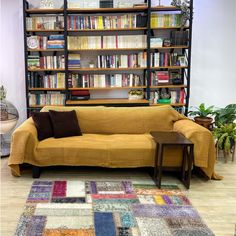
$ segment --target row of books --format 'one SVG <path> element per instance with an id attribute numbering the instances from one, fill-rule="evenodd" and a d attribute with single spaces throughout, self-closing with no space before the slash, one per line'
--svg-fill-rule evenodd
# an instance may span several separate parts
<path id="1" fill-rule="evenodd" d="M 36 35 L 27 37 L 27 47 L 30 49 L 63 49 L 65 44 L 64 35 L 58 35 L 40 36 L 34 36 Z"/>
<path id="2" fill-rule="evenodd" d="M 140 53 L 125 55 L 98 55 L 97 62 L 98 68 L 129 68 L 146 67 L 147 65 L 147 53 L 145 52 L 140 52 Z"/>
<path id="3" fill-rule="evenodd" d="M 179 89 L 165 89 L 165 96 L 168 97 L 169 101 L 169 103 L 173 104 L 180 103 L 185 103 L 185 92 L 183 88 Z M 156 103 L 161 103 L 161 100 L 163 92 L 161 91 L 164 89 L 158 89 L 158 90 L 150 92 L 150 102 L 155 104 Z"/>
<path id="4" fill-rule="evenodd" d="M 138 86 L 142 86 L 143 84 L 143 80 L 142 76 L 135 74 L 112 74 L 114 75 L 106 74 L 89 74 L 85 75 L 75 74 L 69 74 L 68 81 L 68 87 L 71 88 L 88 88 L 92 87 L 97 88 L 103 87 L 101 88 L 110 87 L 125 87 L 130 86 L 128 87 Z"/>
<path id="5" fill-rule="evenodd" d="M 64 17 L 60 15 L 56 15 L 58 16 L 38 16 L 26 17 L 26 30 L 51 30 L 64 29 Z"/>
<path id="6" fill-rule="evenodd" d="M 72 15 L 68 16 L 67 21 L 67 28 L 72 30 L 77 29 L 107 29 L 126 28 L 147 27 L 147 15 L 143 14 L 126 14 L 124 15 L 91 15 L 93 16 L 88 15 L 84 16 L 85 15 Z"/>
<path id="7" fill-rule="evenodd" d="M 164 14 L 159 12 L 157 13 L 152 13 L 151 16 L 151 28 L 164 27 L 180 27 L 181 25 L 181 21 L 182 15 L 180 14 Z"/>
<path id="8" fill-rule="evenodd" d="M 33 92 L 29 93 L 29 106 L 42 105 L 64 105 L 65 103 L 65 98 L 66 98 L 65 94 L 63 94 L 59 92 L 51 92 L 43 93 L 39 92 L 39 93 L 36 92 L 32 93 Z"/>
<path id="9" fill-rule="evenodd" d="M 150 65 L 153 67 L 158 67 L 175 66 L 187 66 L 187 61 L 185 56 L 181 54 L 175 53 L 163 52 L 157 52 L 155 53 L 151 53 L 151 58 Z"/>
<path id="10" fill-rule="evenodd" d="M 28 55 L 28 59 L 27 61 L 28 65 L 28 69 L 64 69 L 65 67 L 65 60 L 64 55 L 56 56 L 44 56 L 40 57 L 39 55 Z"/>
<path id="11" fill-rule="evenodd" d="M 28 75 L 28 84 L 30 88 L 65 88 L 65 74 L 63 73 L 58 73 L 51 75 L 41 75 L 37 73 L 31 72 L 29 72 Z"/>
<path id="12" fill-rule="evenodd" d="M 90 49 L 106 49 L 125 48 L 145 48 L 147 45 L 147 36 L 145 35 L 116 35 L 114 36 L 68 36 L 68 48 L 69 50 Z"/>

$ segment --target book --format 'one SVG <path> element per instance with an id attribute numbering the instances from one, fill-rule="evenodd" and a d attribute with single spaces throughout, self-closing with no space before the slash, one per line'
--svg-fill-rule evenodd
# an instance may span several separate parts
<path id="1" fill-rule="evenodd" d="M 163 45 L 163 39 L 161 38 L 155 37 L 151 37 L 150 40 L 150 46 L 151 48 L 162 47 Z"/>
<path id="2" fill-rule="evenodd" d="M 69 54 L 68 57 L 68 67 L 69 69 L 73 69 L 80 68 L 80 54 Z"/>
<path id="3" fill-rule="evenodd" d="M 70 73 L 69 76 L 70 80 L 69 87 L 72 88 L 88 88 L 92 87 L 96 88 L 105 87 L 125 87 L 142 86 L 143 84 L 143 79 L 141 75 L 133 74 L 87 74 L 79 75 L 81 74 Z"/>

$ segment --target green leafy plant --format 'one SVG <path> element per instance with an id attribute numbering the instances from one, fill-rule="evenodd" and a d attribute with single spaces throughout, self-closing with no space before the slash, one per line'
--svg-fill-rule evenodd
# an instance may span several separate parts
<path id="1" fill-rule="evenodd" d="M 184 25 L 185 27 L 186 22 L 190 19 L 191 16 L 190 11 L 190 1 L 188 0 L 172 0 L 171 5 L 176 7 L 180 8 L 182 16 L 181 22 L 183 28 Z"/>
<path id="2" fill-rule="evenodd" d="M 218 128 L 220 125 L 233 123 L 236 119 L 236 104 L 230 104 L 223 108 L 219 109 L 215 111 L 215 124 Z"/>
<path id="3" fill-rule="evenodd" d="M 129 93 L 131 95 L 143 95 L 143 91 L 141 90 L 130 90 Z"/>
<path id="4" fill-rule="evenodd" d="M 190 111 L 187 113 L 191 116 L 207 117 L 211 116 L 209 115 L 214 115 L 214 106 L 212 106 L 206 107 L 204 103 L 202 103 L 198 106 L 200 107 L 195 107 L 196 111 Z"/>
<path id="5" fill-rule="evenodd" d="M 232 124 L 227 124 L 221 125 L 218 127 L 214 128 L 213 133 L 214 136 L 217 140 L 219 149 L 221 149 L 227 152 L 229 152 L 231 148 L 235 145 L 236 141 L 236 124 L 234 123 L 230 123 Z"/>
<path id="6" fill-rule="evenodd" d="M 6 90 L 3 85 L 2 87 L 1 85 L 0 92 L 0 100 L 4 100 L 6 97 Z"/>

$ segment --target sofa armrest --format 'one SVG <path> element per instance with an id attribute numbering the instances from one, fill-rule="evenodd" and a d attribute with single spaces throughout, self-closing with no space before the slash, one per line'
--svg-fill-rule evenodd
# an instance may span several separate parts
<path id="1" fill-rule="evenodd" d="M 25 163 L 24 162 L 24 160 L 26 156 L 33 156 L 34 151 L 39 142 L 37 136 L 37 130 L 31 117 L 24 122 L 13 132 L 11 140 L 11 148 L 10 155 L 8 163 L 11 169 L 12 175 L 16 176 L 20 176 L 20 171 L 19 164 Z"/>
<path id="2" fill-rule="evenodd" d="M 213 136 L 211 132 L 207 129 L 203 127 L 188 119 L 183 119 L 175 122 L 173 127 L 174 131 L 176 131 L 182 134 L 187 138 L 194 143 L 194 162 L 195 166 L 201 167 L 201 168 L 206 175 L 211 179 L 211 178 L 216 179 L 221 179 L 222 177 L 214 173 L 214 168 L 216 156 L 215 150 L 215 146 Z"/>

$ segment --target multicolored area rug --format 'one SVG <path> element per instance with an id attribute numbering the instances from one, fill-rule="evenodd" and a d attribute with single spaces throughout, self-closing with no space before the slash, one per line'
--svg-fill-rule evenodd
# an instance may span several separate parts
<path id="1" fill-rule="evenodd" d="M 161 190 L 154 185 L 149 185 L 133 184 L 129 181 L 104 182 L 94 181 L 35 181 L 31 188 L 24 211 L 19 221 L 15 235 L 18 236 L 80 236 L 142 236 L 167 236 L 171 235 L 182 236 L 189 235 L 193 236 L 214 235 L 212 231 L 204 224 L 196 210 L 191 205 L 185 194 L 174 185 L 170 185 L 162 186 Z"/>

